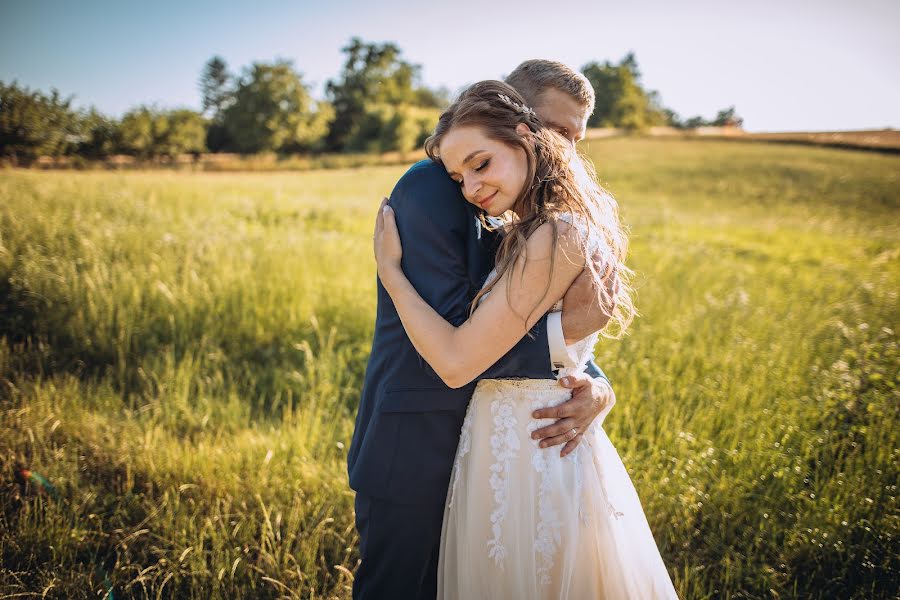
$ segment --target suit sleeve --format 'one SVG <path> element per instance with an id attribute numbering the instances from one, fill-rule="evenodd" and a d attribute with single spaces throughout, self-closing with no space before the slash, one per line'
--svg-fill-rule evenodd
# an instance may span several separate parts
<path id="1" fill-rule="evenodd" d="M 408 279 L 425 301 L 446 320 L 456 327 L 467 320 L 469 302 L 475 291 L 469 273 L 469 240 L 474 228 L 473 218 L 457 186 L 446 174 L 441 167 L 429 161 L 414 165 L 398 183 L 391 195 L 390 203 L 394 211 L 403 249 L 401 266 Z M 522 377 L 529 378 L 553 378 L 549 356 L 545 317 L 515 346 L 478 378 Z M 429 365 L 431 376 L 440 381 Z"/>
<path id="2" fill-rule="evenodd" d="M 604 379 L 608 384 L 612 385 L 609 379 L 596 363 L 594 356 L 587 362 L 586 366 L 585 373 L 594 379 L 599 378 Z"/>

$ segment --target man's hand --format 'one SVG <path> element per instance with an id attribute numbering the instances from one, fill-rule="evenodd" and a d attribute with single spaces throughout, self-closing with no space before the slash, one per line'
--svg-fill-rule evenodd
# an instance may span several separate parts
<path id="1" fill-rule="evenodd" d="M 532 416 L 536 419 L 558 419 L 555 423 L 536 430 L 532 434 L 532 439 L 542 439 L 541 448 L 565 444 L 559 456 L 564 457 L 575 449 L 583 437 L 583 433 L 596 417 L 603 414 L 604 418 L 616 401 L 615 393 L 607 381 L 599 378 L 594 379 L 583 373 L 568 376 L 560 380 L 562 386 L 573 389 L 571 399 L 560 405 L 534 411 Z"/>
<path id="2" fill-rule="evenodd" d="M 616 271 L 608 268 L 602 278 L 602 286 L 595 281 L 586 267 L 569 288 L 564 297 L 561 321 L 564 337 L 567 345 L 603 329 L 609 321 L 616 305 L 615 300 L 620 284 Z M 595 254 L 592 259 L 598 269 L 604 268 L 601 254 Z"/>

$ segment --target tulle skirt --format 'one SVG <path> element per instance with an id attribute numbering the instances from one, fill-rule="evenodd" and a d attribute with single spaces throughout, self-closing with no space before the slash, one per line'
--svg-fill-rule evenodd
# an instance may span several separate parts
<path id="1" fill-rule="evenodd" d="M 438 598 L 446 600 L 608 599 L 612 600 L 678 598 L 649 527 L 637 493 L 617 453 L 600 424 L 593 424 L 575 451 L 560 459 L 561 446 L 542 450 L 529 434 L 552 421 L 531 418 L 534 409 L 560 404 L 569 398 L 569 391 L 553 380 L 483 380 L 477 385 L 464 422 L 445 507 L 438 572 Z"/>

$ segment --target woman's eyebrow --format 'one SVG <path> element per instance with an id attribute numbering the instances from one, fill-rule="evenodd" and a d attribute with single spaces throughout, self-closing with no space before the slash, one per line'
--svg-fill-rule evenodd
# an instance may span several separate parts
<path id="1" fill-rule="evenodd" d="M 485 151 L 483 150 L 475 150 L 465 157 L 461 164 L 464 165 L 468 163 L 474 157 L 480 153 Z M 457 175 L 459 174 L 453 171 L 447 171 L 450 176 Z"/>

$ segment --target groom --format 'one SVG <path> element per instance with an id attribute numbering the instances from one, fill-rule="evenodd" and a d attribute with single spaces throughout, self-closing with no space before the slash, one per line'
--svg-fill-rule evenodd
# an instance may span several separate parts
<path id="1" fill-rule="evenodd" d="M 357 493 L 355 507 L 361 559 L 353 585 L 354 599 L 433 599 L 436 594 L 436 574 L 444 504 L 463 419 L 477 380 L 460 389 L 449 389 L 412 347 L 390 298 L 379 282 L 375 332 L 348 460 L 350 485 Z M 394 188 L 390 201 L 403 242 L 402 269 L 421 296 L 438 312 L 457 327 L 467 319 L 469 303 L 493 266 L 498 236 L 476 225 L 476 208 L 464 200 L 459 189 L 440 165 L 424 160 L 411 167 Z M 578 340 L 602 328 L 609 319 L 599 307 L 589 276 L 583 274 L 564 297 L 564 312 L 547 314 L 514 348 L 478 378 L 554 378 L 553 369 L 575 365 L 565 349 L 565 340 Z M 586 122 L 594 107 L 594 91 L 584 76 L 557 62 L 535 60 L 522 63 L 506 80 L 519 90 L 544 123 L 574 143 L 583 138 Z M 556 407 L 536 411 L 535 418 L 554 418 L 558 421 L 533 433 L 547 447 L 564 444 L 562 453 L 572 452 L 589 423 L 609 410 L 616 400 L 606 377 L 591 360 L 586 376 L 571 378 L 572 399 Z"/>

